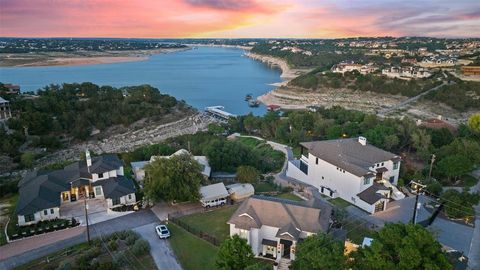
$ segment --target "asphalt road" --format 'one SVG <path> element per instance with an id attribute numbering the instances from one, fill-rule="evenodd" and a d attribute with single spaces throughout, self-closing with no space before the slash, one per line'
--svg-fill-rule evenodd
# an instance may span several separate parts
<path id="1" fill-rule="evenodd" d="M 181 267 L 177 261 L 168 241 L 169 240 L 164 239 L 160 239 L 155 232 L 155 226 L 160 223 L 156 222 L 135 228 L 134 231 L 138 232 L 141 236 L 149 242 L 151 248 L 150 252 L 155 262 L 158 269 L 161 270 L 165 269 L 172 270 L 181 270 Z"/>
<path id="2" fill-rule="evenodd" d="M 90 227 L 91 239 L 102 235 L 106 235 L 117 231 L 133 229 L 148 224 L 159 221 L 152 211 L 148 210 L 144 210 L 127 215 L 92 225 Z M 80 235 L 29 251 L 0 261 L 0 269 L 4 270 L 13 268 L 29 262 L 73 245 L 81 243 L 86 241 L 86 233 Z"/>

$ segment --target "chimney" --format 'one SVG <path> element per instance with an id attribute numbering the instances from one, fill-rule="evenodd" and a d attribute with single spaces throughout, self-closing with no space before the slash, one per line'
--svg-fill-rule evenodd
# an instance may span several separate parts
<path id="1" fill-rule="evenodd" d="M 87 166 L 88 170 L 90 166 L 91 168 L 92 162 L 89 150 L 87 149 L 85 153 Z"/>
<path id="2" fill-rule="evenodd" d="M 365 146 L 367 143 L 367 139 L 364 137 L 360 136 L 358 139 L 358 141 L 361 145 Z"/>

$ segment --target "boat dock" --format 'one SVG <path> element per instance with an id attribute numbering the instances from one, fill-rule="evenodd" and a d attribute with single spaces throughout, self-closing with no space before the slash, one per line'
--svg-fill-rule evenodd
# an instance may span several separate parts
<path id="1" fill-rule="evenodd" d="M 236 118 L 237 116 L 237 115 L 227 112 L 223 106 L 211 106 L 205 108 L 205 111 L 207 114 L 225 121 L 231 118 Z"/>

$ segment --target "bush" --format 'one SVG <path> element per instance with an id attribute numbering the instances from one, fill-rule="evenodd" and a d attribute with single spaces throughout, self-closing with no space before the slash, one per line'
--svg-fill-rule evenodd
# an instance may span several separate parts
<path id="1" fill-rule="evenodd" d="M 125 230 L 121 231 L 116 233 L 116 234 L 119 239 L 124 240 L 129 236 L 131 231 Z"/>
<path id="2" fill-rule="evenodd" d="M 121 267 L 122 266 L 124 266 L 128 264 L 128 260 L 125 252 L 123 251 L 119 251 L 113 255 L 113 260 L 115 264 Z"/>
<path id="3" fill-rule="evenodd" d="M 139 239 L 137 240 L 136 240 L 132 248 L 131 249 L 132 253 L 136 256 L 140 256 L 145 254 L 149 252 L 150 251 L 150 247 L 149 242 L 143 239 Z"/>
<path id="4" fill-rule="evenodd" d="M 72 269 L 72 265 L 73 266 L 71 261 L 69 260 L 64 260 L 66 261 L 62 261 L 56 269 L 57 270 L 67 270 Z"/>
<path id="5" fill-rule="evenodd" d="M 435 181 L 429 184 L 428 184 L 426 188 L 428 192 L 439 197 L 443 190 L 443 189 L 441 184 Z"/>
<path id="6" fill-rule="evenodd" d="M 125 241 L 128 246 L 130 246 L 134 244 L 136 240 L 140 238 L 140 236 L 136 233 L 132 231 L 131 230 Z"/>
<path id="7" fill-rule="evenodd" d="M 118 246 L 117 242 L 113 239 L 111 239 L 108 243 L 107 245 L 109 250 L 112 251 L 113 251 L 117 250 Z"/>
<path id="8" fill-rule="evenodd" d="M 86 251 L 85 252 L 85 256 L 91 260 L 97 257 L 101 254 L 101 248 L 96 246 L 94 246 L 92 247 Z"/>

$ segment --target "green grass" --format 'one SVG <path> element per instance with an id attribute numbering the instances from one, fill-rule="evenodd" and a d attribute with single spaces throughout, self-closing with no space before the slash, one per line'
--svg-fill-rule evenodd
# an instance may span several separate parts
<path id="1" fill-rule="evenodd" d="M 250 147 L 256 147 L 261 144 L 265 143 L 265 141 L 256 139 L 255 138 L 247 137 L 237 137 L 237 139 L 236 140 Z"/>
<path id="2" fill-rule="evenodd" d="M 276 186 L 272 183 L 268 182 L 259 182 L 254 186 L 255 190 L 256 193 L 269 192 L 277 191 L 278 190 Z"/>
<path id="3" fill-rule="evenodd" d="M 172 223 L 169 223 L 168 227 L 171 232 L 171 236 L 169 239 L 172 249 L 184 270 L 209 269 L 216 269 L 214 261 L 218 248 L 207 242 L 197 237 Z"/>
<path id="4" fill-rule="evenodd" d="M 471 187 L 477 184 L 479 180 L 474 177 L 475 176 L 469 175 L 465 175 L 461 177 L 462 182 L 465 187 Z"/>
<path id="5" fill-rule="evenodd" d="M 340 207 L 341 208 L 345 208 L 351 205 L 353 204 L 351 204 L 345 200 L 339 197 L 335 198 L 328 201 L 335 205 Z"/>
<path id="6" fill-rule="evenodd" d="M 304 201 L 299 197 L 297 196 L 292 193 L 284 193 L 280 194 L 274 197 L 285 199 L 286 199 L 294 201 Z"/>
<path id="7" fill-rule="evenodd" d="M 228 207 L 225 207 L 221 209 L 217 209 L 207 212 L 198 213 L 186 216 L 180 217 L 179 219 L 194 228 L 200 230 L 209 234 L 212 236 L 216 237 L 219 241 L 223 241 L 229 237 L 229 225 L 225 223 L 230 219 L 230 218 L 238 207 L 239 206 L 232 206 Z"/>
<path id="8" fill-rule="evenodd" d="M 11 231 L 13 227 L 14 228 L 18 218 L 15 214 L 15 209 L 19 194 L 14 194 L 16 195 L 11 195 L 7 197 L 2 198 L 1 203 L 8 203 L 10 206 L 2 213 L 1 214 L 6 217 L 8 216 L 10 219 L 9 226 L 8 230 Z M 5 225 L 4 223 L 0 223 L 0 245 L 4 245 L 7 243 L 6 238 L 4 231 Z M 5 223 L 6 223 L 8 219 L 5 219 Z"/>

